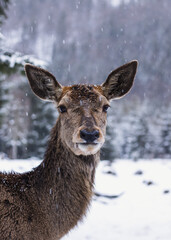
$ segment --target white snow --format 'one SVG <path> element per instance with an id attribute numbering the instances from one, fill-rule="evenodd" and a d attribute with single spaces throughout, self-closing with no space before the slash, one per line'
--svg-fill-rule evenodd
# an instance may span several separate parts
<path id="1" fill-rule="evenodd" d="M 22 55 L 22 54 L 18 52 L 14 52 L 10 50 L 4 50 L 0 49 L 0 62 L 5 62 L 9 64 L 10 68 L 13 68 L 16 64 L 20 64 L 24 66 L 26 62 L 27 64 L 28 62 L 38 66 L 46 66 L 46 65 L 45 61 L 38 59 L 31 55 Z M 9 55 L 10 53 L 10 57 Z"/>
<path id="2" fill-rule="evenodd" d="M 127 160 L 117 160 L 110 164 L 110 162 L 106 161 L 101 162 L 97 170 L 95 192 L 111 196 L 116 195 L 121 195 L 117 198 L 111 199 L 104 197 L 94 197 L 93 201 L 86 218 L 84 218 L 83 223 L 79 223 L 77 227 L 70 232 L 63 240 L 147 240 L 171 240 L 171 160 L 154 159 L 152 160 L 141 160 L 137 161 Z M 9 171 L 14 170 L 18 172 L 28 171 L 39 164 L 40 160 L 14 160 L 0 159 L 0 171 Z"/>

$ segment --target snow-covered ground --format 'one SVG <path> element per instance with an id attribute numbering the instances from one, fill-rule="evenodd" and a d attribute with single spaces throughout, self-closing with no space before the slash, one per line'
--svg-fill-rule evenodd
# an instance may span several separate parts
<path id="1" fill-rule="evenodd" d="M 96 193 L 103 194 L 109 196 L 120 196 L 116 198 L 98 197 L 94 197 L 90 210 L 83 222 L 78 224 L 78 226 L 67 235 L 63 240 L 143 240 L 171 240 L 171 160 L 141 160 L 137 161 L 125 160 L 116 160 L 111 164 L 107 161 L 101 162 L 97 170 L 96 179 Z M 36 166 L 41 162 L 38 160 L 16 160 L 12 161 L 5 159 L 0 159 L 0 171 L 7 171 L 14 170 L 18 172 L 22 172 L 27 171 Z"/>

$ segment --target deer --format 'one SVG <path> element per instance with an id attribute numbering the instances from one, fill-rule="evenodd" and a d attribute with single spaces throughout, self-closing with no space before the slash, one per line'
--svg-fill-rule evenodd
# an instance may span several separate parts
<path id="1" fill-rule="evenodd" d="M 70 86 L 62 86 L 51 73 L 39 67 L 34 66 L 30 64 L 25 64 L 25 71 L 33 93 L 41 99 L 46 101 L 50 101 L 54 103 L 59 113 L 55 126 L 52 129 L 44 156 L 44 160 L 34 169 L 25 173 L 0 173 L 0 239 L 5 240 L 59 240 L 65 235 L 81 221 L 85 215 L 91 203 L 94 191 L 94 186 L 95 172 L 100 159 L 100 150 L 105 140 L 105 136 L 107 120 L 107 111 L 110 106 L 111 100 L 120 98 L 126 95 L 132 87 L 137 69 L 137 61 L 133 60 L 111 72 L 104 83 L 100 85 L 82 84 L 77 84 Z"/>

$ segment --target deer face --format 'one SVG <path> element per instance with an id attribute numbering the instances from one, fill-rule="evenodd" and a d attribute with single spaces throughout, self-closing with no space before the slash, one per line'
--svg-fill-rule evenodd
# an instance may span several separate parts
<path id="1" fill-rule="evenodd" d="M 102 95 L 100 88 L 94 86 L 82 85 L 75 85 L 71 87 L 64 87 L 63 91 L 63 95 L 61 99 L 58 104 L 58 109 L 60 114 L 61 130 L 61 138 L 66 145 L 77 155 L 86 155 L 95 154 L 100 149 L 104 142 L 106 123 L 107 108 L 109 107 L 109 102 L 106 97 Z"/>
<path id="2" fill-rule="evenodd" d="M 52 74 L 40 68 L 27 64 L 25 67 L 26 73 L 32 89 L 35 94 L 42 99 L 56 102 L 59 113 L 60 129 L 60 136 L 62 143 L 76 155 L 88 155 L 95 154 L 99 151 L 105 140 L 107 110 L 110 105 L 110 100 L 117 98 L 121 98 L 123 96 L 131 89 L 136 71 L 137 67 L 137 61 L 132 61 L 110 73 L 106 81 L 102 84 L 98 86 L 90 85 L 75 85 L 68 87 L 64 87 L 58 83 Z"/>

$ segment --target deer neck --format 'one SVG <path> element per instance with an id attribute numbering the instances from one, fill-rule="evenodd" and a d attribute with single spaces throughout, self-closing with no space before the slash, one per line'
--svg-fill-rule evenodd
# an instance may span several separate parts
<path id="1" fill-rule="evenodd" d="M 42 201 L 41 205 L 44 204 L 44 210 L 50 213 L 48 216 L 50 217 L 50 224 L 54 223 L 55 229 L 58 229 L 58 234 L 61 236 L 71 229 L 84 215 L 92 197 L 93 191 L 93 187 L 95 171 L 96 166 L 99 160 L 99 153 L 94 155 L 86 156 L 77 156 L 64 146 L 60 138 L 60 124 L 59 119 L 53 129 L 52 128 L 51 136 L 45 156 L 44 160 L 41 164 L 36 170 L 36 176 L 38 176 L 36 180 L 35 186 Z"/>
<path id="2" fill-rule="evenodd" d="M 50 139 L 48 145 L 44 160 L 41 165 L 43 173 L 47 176 L 47 172 L 50 173 L 51 171 L 51 176 L 55 177 L 55 179 L 59 181 L 64 180 L 68 180 L 68 177 L 77 177 L 81 175 L 92 184 L 94 183 L 94 171 L 97 165 L 100 158 L 100 152 L 94 155 L 83 156 L 83 155 L 79 156 L 75 155 L 67 146 L 62 143 L 60 136 L 60 123 L 59 118 L 55 126 L 52 130 Z"/>

